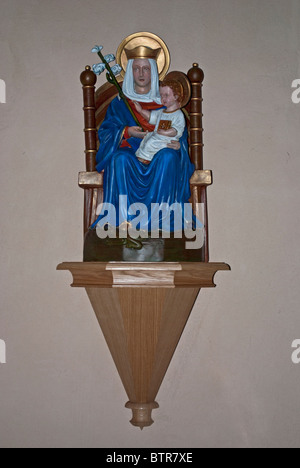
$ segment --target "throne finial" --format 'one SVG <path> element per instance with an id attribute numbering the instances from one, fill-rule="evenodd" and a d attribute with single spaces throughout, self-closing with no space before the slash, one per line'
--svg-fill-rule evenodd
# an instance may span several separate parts
<path id="1" fill-rule="evenodd" d="M 95 86 L 97 79 L 97 77 L 93 71 L 92 71 L 90 66 L 88 64 L 85 68 L 85 70 L 81 73 L 80 78 L 80 80 L 83 86 Z"/>

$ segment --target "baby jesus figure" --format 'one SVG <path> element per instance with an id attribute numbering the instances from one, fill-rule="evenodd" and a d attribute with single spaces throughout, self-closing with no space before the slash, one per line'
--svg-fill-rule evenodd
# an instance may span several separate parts
<path id="1" fill-rule="evenodd" d="M 142 163 L 149 164 L 160 149 L 167 148 L 167 144 L 174 140 L 179 141 L 185 129 L 185 120 L 183 112 L 180 109 L 183 98 L 183 87 L 179 81 L 171 80 L 165 80 L 160 85 L 160 91 L 161 101 L 165 109 L 162 109 L 151 111 L 144 110 L 138 102 L 134 101 L 135 106 L 137 110 L 150 124 L 155 125 L 154 131 L 146 134 L 140 145 L 139 149 L 136 152 L 136 156 Z"/>

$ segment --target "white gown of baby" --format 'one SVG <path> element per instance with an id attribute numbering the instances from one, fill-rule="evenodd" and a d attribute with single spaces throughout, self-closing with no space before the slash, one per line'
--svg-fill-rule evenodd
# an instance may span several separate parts
<path id="1" fill-rule="evenodd" d="M 183 134 L 185 127 L 185 120 L 183 112 L 179 109 L 175 111 L 171 112 L 166 112 L 165 109 L 160 109 L 151 112 L 149 123 L 156 126 L 155 127 L 154 131 L 147 134 L 142 141 L 140 146 L 136 153 L 137 157 L 144 160 L 151 161 L 156 153 L 162 149 L 167 147 L 167 144 L 173 140 L 179 141 L 179 140 Z M 175 128 L 177 132 L 176 136 L 172 137 L 165 136 L 157 134 L 157 131 L 161 125 L 161 120 L 166 125 L 165 121 L 170 121 L 170 125 L 166 124 L 170 128 Z"/>

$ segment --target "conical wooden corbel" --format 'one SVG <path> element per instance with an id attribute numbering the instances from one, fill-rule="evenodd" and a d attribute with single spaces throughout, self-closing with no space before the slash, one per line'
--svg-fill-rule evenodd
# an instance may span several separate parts
<path id="1" fill-rule="evenodd" d="M 159 407 L 155 399 L 180 338 L 199 292 L 202 287 L 214 287 L 213 277 L 218 270 L 230 270 L 229 266 L 223 263 L 179 263 L 157 262 L 153 263 L 93 262 L 73 262 L 60 264 L 57 270 L 69 270 L 73 276 L 73 287 L 85 287 L 129 399 L 126 407 L 132 410 L 133 416 L 131 423 L 141 429 L 152 424 L 152 410 Z"/>

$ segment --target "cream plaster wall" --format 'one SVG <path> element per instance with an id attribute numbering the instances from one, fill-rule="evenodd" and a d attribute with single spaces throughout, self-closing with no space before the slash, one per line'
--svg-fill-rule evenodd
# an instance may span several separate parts
<path id="1" fill-rule="evenodd" d="M 0 339 L 6 340 L 7 364 L 0 364 L 0 447 L 299 447 L 300 429 L 299 406 L 300 367 L 291 362 L 292 341 L 300 337 L 299 288 L 300 240 L 299 199 L 300 156 L 299 151 L 300 105 L 291 102 L 291 82 L 300 76 L 299 50 L 300 4 L 297 0 L 125 0 L 0 0 L 0 76 L 7 84 L 7 103 L 0 106 L 1 167 L 0 171 L 1 255 L 1 294 Z M 143 30 L 155 32 L 166 41 L 172 54 L 172 69 L 187 70 L 195 60 L 205 70 L 204 102 L 205 166 L 214 172 L 214 184 L 209 190 L 211 261 L 227 261 L 232 266 L 232 273 L 219 272 L 216 278 L 218 288 L 201 292 L 158 396 L 160 408 L 154 412 L 155 424 L 142 432 L 129 425 L 130 412 L 123 407 L 126 396 L 84 290 L 70 288 L 71 276 L 66 272 L 55 272 L 56 265 L 62 261 L 81 260 L 83 194 L 77 186 L 77 172 L 84 169 L 82 101 L 79 75 L 86 64 L 94 62 L 90 48 L 97 43 L 104 44 L 106 52 L 115 52 L 120 41 L 130 33 Z"/>

